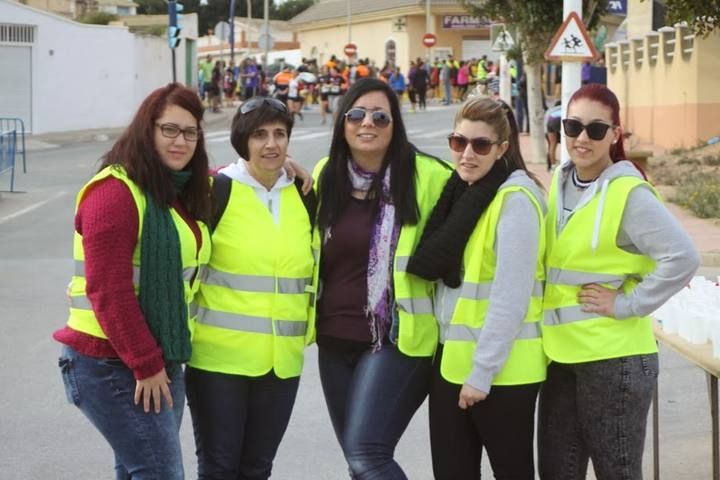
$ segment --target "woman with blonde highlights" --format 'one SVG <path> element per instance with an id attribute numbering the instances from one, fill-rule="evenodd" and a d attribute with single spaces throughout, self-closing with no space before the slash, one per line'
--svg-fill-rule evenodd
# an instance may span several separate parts
<path id="1" fill-rule="evenodd" d="M 439 344 L 434 358 L 429 405 L 433 469 L 436 479 L 480 480 L 481 451 L 486 450 L 496 478 L 533 480 L 534 476 L 533 445 L 535 400 L 541 383 L 545 378 L 545 360 L 540 334 L 542 299 L 545 206 L 542 191 L 533 175 L 528 172 L 520 152 L 517 128 L 512 112 L 506 104 L 484 97 L 468 100 L 456 115 L 453 132 L 447 139 L 456 169 L 448 181 L 425 227 L 420 243 L 406 270 L 425 279 L 438 281 L 434 301 L 434 313 L 440 328 Z"/>

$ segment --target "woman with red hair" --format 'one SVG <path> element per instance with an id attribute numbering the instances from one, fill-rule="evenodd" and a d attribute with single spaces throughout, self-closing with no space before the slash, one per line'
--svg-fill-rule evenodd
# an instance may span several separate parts
<path id="1" fill-rule="evenodd" d="M 77 195 L 74 242 L 75 273 L 68 288 L 70 308 L 68 324 L 53 335 L 64 346 L 59 361 L 68 400 L 77 406 L 106 439 L 114 451 L 116 479 L 184 480 L 179 431 L 186 397 L 182 366 L 191 356 L 190 329 L 195 317 L 190 303 L 198 287 L 198 270 L 210 257 L 210 238 L 206 224 L 211 212 L 207 157 L 201 125 L 204 110 L 196 93 L 176 83 L 154 90 L 141 105 L 131 124 L 104 157 L 100 170 Z"/>
<path id="2" fill-rule="evenodd" d="M 686 284 L 699 266 L 699 257 L 690 239 L 639 170 L 625 158 L 617 97 L 606 86 L 588 83 L 571 96 L 563 126 L 571 161 L 556 170 L 549 193 L 546 229 L 546 280 L 544 296 L 543 345 L 550 362 L 540 396 L 538 436 L 540 477 L 547 480 L 585 479 L 589 458 L 599 479 L 641 479 L 646 421 L 658 374 L 658 355 L 649 315 Z"/>

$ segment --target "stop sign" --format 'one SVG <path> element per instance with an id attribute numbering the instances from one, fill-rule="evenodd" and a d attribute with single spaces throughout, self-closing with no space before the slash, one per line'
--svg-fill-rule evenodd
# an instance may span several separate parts
<path id="1" fill-rule="evenodd" d="M 437 41 L 437 37 L 433 34 L 431 33 L 427 33 L 422 37 L 422 42 L 425 47 L 429 48 L 435 45 Z"/>
<path id="2" fill-rule="evenodd" d="M 344 51 L 345 55 L 349 57 L 353 57 L 356 54 L 357 50 L 357 46 L 353 43 L 349 43 L 344 46 Z"/>

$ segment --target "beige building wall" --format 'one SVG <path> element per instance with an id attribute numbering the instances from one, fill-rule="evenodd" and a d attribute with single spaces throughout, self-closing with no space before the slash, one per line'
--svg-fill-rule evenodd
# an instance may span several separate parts
<path id="1" fill-rule="evenodd" d="M 628 38 L 639 37 L 652 30 L 653 6 L 653 0 L 627 0 L 627 34 Z"/>
<path id="2" fill-rule="evenodd" d="M 361 58 L 369 58 L 380 64 L 385 61 L 385 43 L 392 38 L 396 44 L 396 60 L 402 63 L 403 55 L 407 56 L 407 35 L 403 32 L 392 32 L 392 19 L 379 20 L 352 24 L 351 29 L 353 41 L 358 47 L 357 56 Z M 348 35 L 347 28 L 335 25 L 317 29 L 300 31 L 298 35 L 303 57 L 316 57 L 320 62 L 324 63 L 334 54 L 337 58 L 346 60 L 343 49 L 348 42 Z"/>
<path id="3" fill-rule="evenodd" d="M 651 32 L 642 37 L 608 45 L 606 49 L 606 60 L 608 67 L 608 86 L 617 94 L 622 106 L 622 122 L 626 129 L 633 133 L 634 139 L 630 142 L 647 142 L 667 148 L 692 147 L 720 133 L 720 89 L 714 87 L 720 84 L 720 33 L 716 33 L 705 39 L 693 37 L 686 28 L 665 28 L 660 32 Z"/>
<path id="4" fill-rule="evenodd" d="M 75 0 L 25 0 L 20 2 L 21 3 L 28 6 L 73 18 L 75 14 Z"/>
<path id="5" fill-rule="evenodd" d="M 422 44 L 422 38 L 427 29 L 425 15 L 387 16 L 352 23 L 352 41 L 357 45 L 359 58 L 369 58 L 381 67 L 386 58 L 385 44 L 389 40 L 394 40 L 396 45 L 396 64 L 400 66 L 403 72 L 407 72 L 410 61 L 419 57 L 425 60 L 428 56 L 428 49 Z M 318 26 L 310 29 L 297 31 L 303 57 L 313 57 L 324 63 L 333 53 L 339 58 L 345 60 L 343 48 L 348 42 L 347 29 L 345 25 Z M 442 30 L 442 15 L 433 15 L 434 32 L 437 37 L 437 43 L 430 51 L 430 57 L 434 59 L 438 52 L 443 52 L 449 47 L 457 58 L 461 58 L 463 38 L 475 38 L 486 39 L 490 37 L 488 29 L 462 30 Z M 399 18 L 404 18 L 406 26 L 403 31 L 393 31 L 393 24 Z"/>

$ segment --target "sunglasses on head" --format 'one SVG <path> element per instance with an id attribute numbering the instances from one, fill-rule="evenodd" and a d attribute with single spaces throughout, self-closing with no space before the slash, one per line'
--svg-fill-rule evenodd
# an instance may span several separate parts
<path id="1" fill-rule="evenodd" d="M 369 113 L 374 125 L 379 128 L 386 128 L 391 122 L 391 118 L 389 114 L 380 110 L 370 111 L 360 108 L 354 108 L 345 113 L 346 121 L 352 124 L 360 124 Z"/>
<path id="2" fill-rule="evenodd" d="M 493 141 L 485 137 L 479 137 L 471 139 L 458 134 L 451 134 L 447 137 L 450 149 L 456 152 L 460 153 L 464 152 L 469 142 L 474 152 L 479 155 L 485 155 L 489 153 L 493 145 L 503 143 L 501 142 Z"/>
<path id="3" fill-rule="evenodd" d="M 574 119 L 565 119 L 562 121 L 565 134 L 567 137 L 576 138 L 585 130 L 589 138 L 593 140 L 601 140 L 605 138 L 608 129 L 613 128 L 613 125 L 598 121 L 592 122 L 586 125 L 579 121 Z"/>
<path id="4" fill-rule="evenodd" d="M 267 105 L 272 108 L 282 113 L 288 113 L 288 109 L 286 105 L 282 102 L 276 99 L 268 97 L 254 97 L 249 100 L 245 101 L 240 107 L 240 113 L 244 115 L 249 113 L 255 110 L 264 105 Z"/>

